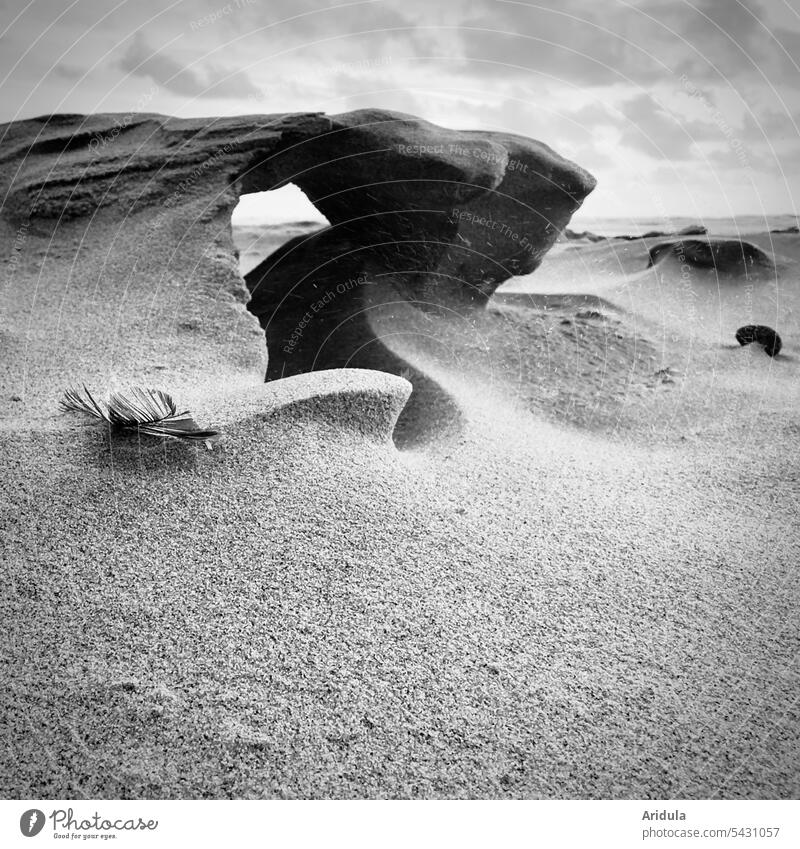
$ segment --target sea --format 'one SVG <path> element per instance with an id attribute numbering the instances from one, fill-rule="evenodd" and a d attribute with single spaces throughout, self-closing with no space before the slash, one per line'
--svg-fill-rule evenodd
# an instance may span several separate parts
<path id="1" fill-rule="evenodd" d="M 794 214 L 764 215 L 748 215 L 726 218 L 713 217 L 705 218 L 675 217 L 666 219 L 658 217 L 646 218 L 604 218 L 584 217 L 578 213 L 569 224 L 569 229 L 575 232 L 589 232 L 606 237 L 623 236 L 638 236 L 654 231 L 673 233 L 691 225 L 705 226 L 711 236 L 738 237 L 798 226 L 798 216 Z M 234 242 L 240 253 L 240 266 L 243 274 L 247 273 L 281 245 L 293 238 L 325 227 L 327 222 L 323 220 L 283 221 L 278 222 L 253 218 L 242 220 L 235 217 L 232 227 Z"/>
<path id="2" fill-rule="evenodd" d="M 734 217 L 679 217 L 665 218 L 661 217 L 643 218 L 596 218 L 582 215 L 578 211 L 569 225 L 569 229 L 576 232 L 588 231 L 598 235 L 609 237 L 624 235 L 639 236 L 652 231 L 673 233 L 691 225 L 700 225 L 706 227 L 710 235 L 725 237 L 734 237 L 750 234 L 761 233 L 798 226 L 798 214 L 743 215 Z"/>

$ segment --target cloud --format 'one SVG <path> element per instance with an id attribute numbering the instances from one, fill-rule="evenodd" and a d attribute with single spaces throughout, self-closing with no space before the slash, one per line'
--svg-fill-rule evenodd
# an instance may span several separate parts
<path id="1" fill-rule="evenodd" d="M 215 36 L 219 42 L 230 44 L 232 49 L 256 49 L 264 57 L 279 56 L 282 62 L 301 57 L 307 61 L 340 64 L 359 61 L 367 56 L 377 58 L 387 56 L 393 48 L 399 48 L 404 55 L 422 55 L 431 38 L 426 30 L 417 26 L 423 20 L 428 24 L 436 16 L 435 7 L 420 0 L 404 0 L 400 2 L 345 0 L 325 4 L 317 0 L 242 0 L 226 4 L 217 0 L 209 0 L 210 11 L 204 16 L 198 11 L 198 17 L 189 24 L 190 35 Z M 214 18 L 214 23 L 208 25 L 209 18 Z"/>
<path id="2" fill-rule="evenodd" d="M 596 176 L 602 171 L 611 171 L 620 164 L 615 158 L 599 149 L 596 145 L 589 145 L 571 146 L 563 145 L 563 152 L 567 157 L 587 169 Z"/>
<path id="3" fill-rule="evenodd" d="M 712 150 L 705 154 L 704 161 L 715 170 L 728 171 L 742 171 L 753 167 L 747 151 L 728 146 L 726 147 Z"/>
<path id="4" fill-rule="evenodd" d="M 640 95 L 620 104 L 620 111 L 628 123 L 621 135 L 620 142 L 624 145 L 644 153 L 654 158 L 677 160 L 689 159 L 697 155 L 696 143 L 703 141 L 719 140 L 724 132 L 712 122 L 683 120 L 657 103 L 649 95 Z"/>
<path id="5" fill-rule="evenodd" d="M 756 58 L 765 56 L 768 45 L 768 31 L 764 26 L 765 14 L 759 3 L 740 0 L 700 0 L 693 8 L 687 4 L 663 3 L 654 9 L 663 21 L 673 27 L 684 41 L 693 48 L 695 52 L 713 62 L 724 72 L 736 72 L 742 69 L 743 62 L 748 54 Z"/>
<path id="6" fill-rule="evenodd" d="M 87 72 L 81 69 L 65 63 L 60 63 L 53 68 L 53 74 L 66 80 L 80 80 Z"/>
<path id="7" fill-rule="evenodd" d="M 164 53 L 152 49 L 140 34 L 137 34 L 118 64 L 122 70 L 132 75 L 151 79 L 166 90 L 179 95 L 196 98 L 237 98 L 258 97 L 261 93 L 243 70 L 232 70 L 217 65 L 207 64 L 201 72 L 187 67 Z"/>
<path id="8" fill-rule="evenodd" d="M 684 74 L 697 86 L 708 80 L 738 86 L 742 81 L 757 82 L 768 85 L 781 80 L 797 85 L 798 67 L 796 58 L 800 49 L 800 32 L 772 25 L 771 17 L 780 12 L 778 4 L 764 4 L 748 0 L 694 0 L 695 7 L 664 0 L 659 0 L 658 5 L 649 8 L 665 27 L 672 29 L 677 37 L 673 67 L 676 74 Z"/>
<path id="9" fill-rule="evenodd" d="M 769 110 L 760 110 L 755 112 L 755 117 L 751 114 L 746 114 L 741 132 L 742 136 L 757 143 L 784 141 L 792 141 L 797 142 L 800 138 L 800 118 L 796 118 L 787 112 L 782 113 Z"/>
<path id="10" fill-rule="evenodd" d="M 790 81 L 796 88 L 800 69 L 800 33 L 794 31 L 781 28 L 775 30 L 774 35 L 777 43 L 773 44 L 779 72 L 784 79 Z"/>
<path id="11" fill-rule="evenodd" d="M 631 15 L 622 16 L 617 9 L 604 9 L 600 15 L 589 4 L 568 1 L 550 6 L 498 3 L 466 21 L 462 37 L 465 56 L 474 63 L 474 73 L 513 76 L 533 73 L 557 81 L 563 81 L 579 85 L 602 86 L 623 82 L 633 75 L 640 80 L 653 79 L 659 70 L 650 53 L 639 46 L 635 37 L 630 40 Z"/>
<path id="12" fill-rule="evenodd" d="M 702 207 L 721 209 L 720 186 L 711 169 L 722 168 L 742 210 L 753 191 L 741 181 L 741 149 L 746 150 L 763 195 L 772 193 L 774 208 L 786 206 L 787 190 L 773 162 L 795 164 L 800 156 L 800 134 L 791 119 L 800 113 L 800 20 L 791 5 L 762 0 L 627 0 L 601 4 L 594 0 L 462 0 L 453 4 L 422 0 L 191 0 L 165 5 L 152 0 L 136 0 L 99 17 L 93 4 L 81 1 L 62 11 L 50 3 L 33 3 L 1 42 L 0 56 L 9 67 L 19 59 L 0 100 L 6 118 L 54 111 L 109 111 L 139 107 L 143 80 L 158 83 L 148 110 L 184 116 L 306 110 L 337 112 L 366 105 L 411 112 L 445 126 L 507 130 L 540 139 L 596 173 L 602 182 L 588 204 L 645 214 L 653 203 L 628 177 L 633 173 L 656 184 L 665 205 L 674 210 L 701 196 L 695 190 L 706 181 Z M 695 194 L 686 194 L 666 172 L 681 173 Z M 796 187 L 800 168 L 786 169 L 787 179 Z"/>
<path id="13" fill-rule="evenodd" d="M 481 11 L 466 19 L 463 37 L 464 56 L 475 64 L 476 73 L 514 76 L 534 74 L 575 85 L 597 87 L 630 83 L 643 87 L 655 81 L 665 82 L 684 73 L 699 85 L 705 80 L 726 81 L 776 68 L 780 61 L 786 73 L 793 72 L 796 81 L 797 69 L 772 37 L 767 10 L 753 0 L 695 0 L 681 4 L 670 0 L 647 0 L 634 4 L 599 4 L 585 0 L 538 0 L 534 2 L 499 2 L 489 5 L 481 3 Z M 790 56 L 797 56 L 800 36 L 794 29 L 776 30 Z"/>

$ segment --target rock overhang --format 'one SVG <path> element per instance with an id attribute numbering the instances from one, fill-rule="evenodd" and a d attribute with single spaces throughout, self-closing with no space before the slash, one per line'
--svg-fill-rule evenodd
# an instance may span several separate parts
<path id="1" fill-rule="evenodd" d="M 270 378 L 343 365 L 359 365 L 359 351 L 369 349 L 366 367 L 383 367 L 365 309 L 365 286 L 384 287 L 422 310 L 430 304 L 479 309 L 506 278 L 534 270 L 594 185 L 595 178 L 542 143 L 507 133 L 449 130 L 406 114 L 368 109 L 331 116 L 313 112 L 216 118 L 179 119 L 154 114 L 51 116 L 0 126 L 2 216 L 11 228 L 30 225 L 32 229 L 73 225 L 73 242 L 82 227 L 80 250 L 92 250 L 93 237 L 113 222 L 119 229 L 141 229 L 140 242 L 180 243 L 182 256 L 196 252 L 196 279 L 226 251 L 234 253 L 229 231 L 230 215 L 242 193 L 271 190 L 292 182 L 303 191 L 332 224 L 320 232 L 292 240 L 246 276 L 250 309 L 265 327 L 271 360 Z M 129 261 L 113 254 L 131 246 L 125 240 L 104 247 L 111 263 Z M 181 303 L 192 313 L 193 291 L 184 283 Z M 234 280 L 221 284 L 238 298 Z M 335 356 L 320 355 L 322 341 Z"/>

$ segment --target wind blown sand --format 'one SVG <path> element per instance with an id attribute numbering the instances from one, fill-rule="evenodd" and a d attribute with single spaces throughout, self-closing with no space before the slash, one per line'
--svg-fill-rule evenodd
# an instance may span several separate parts
<path id="1" fill-rule="evenodd" d="M 671 261 L 644 272 L 647 244 L 627 242 L 555 251 L 534 276 L 504 286 L 481 321 L 456 326 L 432 313 L 393 314 L 391 345 L 412 370 L 430 375 L 462 413 L 461 427 L 448 435 L 419 420 L 392 444 L 392 426 L 411 389 L 405 381 L 373 371 L 321 372 L 264 385 L 233 386 L 223 397 L 198 392 L 192 406 L 202 423 L 222 424 L 225 440 L 212 452 L 176 445 L 110 441 L 106 431 L 75 421 L 57 435 L 15 419 L 3 427 L 5 726 L 2 789 L 10 797 L 789 797 L 798 793 L 797 460 L 797 237 L 752 238 L 780 256 L 777 272 L 757 281 L 680 267 Z M 777 326 L 788 344 L 775 360 L 733 339 L 737 325 L 752 321 Z"/>

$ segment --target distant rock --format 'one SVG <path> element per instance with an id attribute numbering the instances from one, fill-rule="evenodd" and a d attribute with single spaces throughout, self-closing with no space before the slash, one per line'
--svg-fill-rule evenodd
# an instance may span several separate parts
<path id="1" fill-rule="evenodd" d="M 773 267 L 773 261 L 762 249 L 751 243 L 739 240 L 710 238 L 702 239 L 674 240 L 657 244 L 650 249 L 648 268 L 669 256 L 674 256 L 680 263 L 702 268 L 713 268 L 721 272 L 737 272 L 746 271 L 754 266 Z"/>
<path id="2" fill-rule="evenodd" d="M 636 241 L 641 239 L 658 238 L 669 238 L 690 235 L 707 235 L 707 227 L 696 225 L 689 225 L 678 231 L 671 232 L 659 231 L 649 231 L 640 235 L 624 234 L 610 237 L 616 240 L 629 241 Z M 609 237 L 599 235 L 589 231 L 578 232 L 567 228 L 564 232 L 564 237 L 568 240 L 587 240 L 593 242 L 607 241 Z"/>
<path id="3" fill-rule="evenodd" d="M 785 228 L 779 229 L 774 229 L 769 232 L 772 234 L 796 234 L 800 233 L 800 227 L 796 225 L 792 225 Z"/>
<path id="4" fill-rule="evenodd" d="M 667 238 L 688 235 L 704 235 L 708 233 L 707 228 L 701 225 L 690 225 L 678 231 L 673 232 L 653 231 L 648 231 L 641 235 L 620 235 L 613 238 L 627 241 L 635 241 L 640 239 L 659 238 Z"/>
<path id="5" fill-rule="evenodd" d="M 776 356 L 780 351 L 782 347 L 782 340 L 775 330 L 767 326 L 761 325 L 748 325 L 739 328 L 736 332 L 735 336 L 740 345 L 744 346 L 755 342 L 763 346 L 766 353 L 772 357 Z"/>
<path id="6" fill-rule="evenodd" d="M 656 370 L 653 375 L 656 380 L 662 384 L 670 384 L 675 383 L 675 377 L 678 373 L 672 368 L 668 366 L 663 368 Z"/>
<path id="7" fill-rule="evenodd" d="M 601 235 L 595 234 L 590 231 L 579 232 L 575 232 L 567 228 L 564 232 L 565 237 L 569 240 L 587 240 L 593 242 L 598 242 L 607 240 L 607 237 Z"/>

